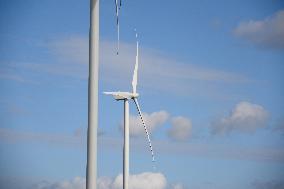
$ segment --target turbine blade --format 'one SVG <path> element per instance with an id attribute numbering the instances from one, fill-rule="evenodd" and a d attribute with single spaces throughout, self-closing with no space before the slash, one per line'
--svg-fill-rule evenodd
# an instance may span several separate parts
<path id="1" fill-rule="evenodd" d="M 119 21 L 117 17 L 117 41 L 118 39 L 117 46 L 117 56 L 119 53 L 119 48 L 120 38 L 120 34 Z"/>
<path id="2" fill-rule="evenodd" d="M 139 51 L 138 46 L 139 48 L 138 35 L 136 31 L 136 61 L 134 70 L 132 83 L 133 93 L 136 94 L 137 85 L 138 75 L 138 66 L 139 58 L 138 49 Z"/>
<path id="3" fill-rule="evenodd" d="M 118 0 L 115 0 L 115 4 L 116 8 L 115 6 L 116 12 L 116 16 L 118 16 Z"/>
<path id="4" fill-rule="evenodd" d="M 150 138 L 149 133 L 143 118 L 142 113 L 140 109 L 140 108 L 137 98 L 133 98 L 133 100 L 135 104 L 138 111 L 138 113 L 142 122 L 144 129 L 146 133 L 150 149 L 152 157 L 152 162 L 155 162 L 155 158 L 154 153 L 152 146 L 152 144 Z"/>
<path id="5" fill-rule="evenodd" d="M 103 92 L 103 94 L 108 95 L 117 95 L 119 93 L 117 92 Z"/>
<path id="6" fill-rule="evenodd" d="M 119 27 L 119 16 L 120 4 L 118 4 L 118 0 L 115 0 L 116 10 L 116 17 L 117 31 L 117 56 L 119 53 L 119 41 L 120 40 L 119 37 L 120 39 L 119 35 L 120 37 L 119 30 L 120 30 Z"/>

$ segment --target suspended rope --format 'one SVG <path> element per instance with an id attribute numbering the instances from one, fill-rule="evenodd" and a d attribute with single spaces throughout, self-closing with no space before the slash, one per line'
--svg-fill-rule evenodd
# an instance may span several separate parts
<path id="1" fill-rule="evenodd" d="M 121 0 L 115 0 L 116 16 L 117 33 L 117 56 L 119 53 L 119 49 L 120 33 L 119 18 L 119 12 L 121 8 L 122 2 Z"/>

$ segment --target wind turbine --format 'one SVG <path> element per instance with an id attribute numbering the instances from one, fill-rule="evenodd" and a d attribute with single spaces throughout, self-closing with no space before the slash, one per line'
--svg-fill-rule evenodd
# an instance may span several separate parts
<path id="1" fill-rule="evenodd" d="M 123 100 L 124 102 L 124 146 L 123 151 L 124 149 L 123 160 L 123 189 L 128 189 L 129 169 L 129 100 L 133 100 L 136 106 L 139 115 L 143 125 L 148 141 L 152 157 L 152 162 L 156 161 L 155 160 L 154 154 L 150 138 L 149 133 L 142 115 L 138 100 L 139 93 L 138 95 L 136 88 L 137 90 L 138 69 L 139 56 L 138 51 L 139 45 L 137 32 L 136 34 L 136 61 L 133 75 L 132 86 L 132 92 L 104 92 L 104 94 L 111 95 L 115 98 L 114 99 L 118 101 Z"/>
<path id="2" fill-rule="evenodd" d="M 90 0 L 90 17 L 89 40 L 89 68 L 88 91 L 88 120 L 87 143 L 87 155 L 86 178 L 86 189 L 97 189 L 97 139 L 98 117 L 98 95 L 99 61 L 99 13 L 100 7 L 99 9 L 100 0 Z M 115 0 L 116 8 L 117 40 L 118 38 L 117 47 L 117 55 L 119 50 L 119 11 L 121 7 L 121 0 Z"/>
<path id="3" fill-rule="evenodd" d="M 119 46 L 120 34 L 119 19 L 119 13 L 122 3 L 121 1 L 123 0 L 115 0 L 116 16 L 117 33 L 117 56 L 119 53 Z"/>

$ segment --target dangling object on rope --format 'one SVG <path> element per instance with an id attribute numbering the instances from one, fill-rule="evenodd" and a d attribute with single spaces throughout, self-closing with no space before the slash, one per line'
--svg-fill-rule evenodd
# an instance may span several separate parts
<path id="1" fill-rule="evenodd" d="M 119 48 L 120 34 L 119 19 L 119 12 L 121 8 L 122 2 L 121 0 L 115 0 L 116 12 L 116 17 L 117 33 L 117 56 L 119 53 Z"/>

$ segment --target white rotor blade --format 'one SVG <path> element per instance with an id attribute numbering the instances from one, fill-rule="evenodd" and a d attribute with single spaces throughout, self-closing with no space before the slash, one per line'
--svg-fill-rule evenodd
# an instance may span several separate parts
<path id="1" fill-rule="evenodd" d="M 119 12 L 121 4 L 121 1 L 119 5 L 118 3 L 118 0 L 115 0 L 116 10 L 116 17 L 117 31 L 117 41 L 118 39 L 117 46 L 117 55 L 119 52 L 119 39 L 120 41 L 119 37 L 120 39 L 119 35 L 120 37 L 119 30 Z"/>
<path id="2" fill-rule="evenodd" d="M 137 49 L 136 54 L 136 61 L 134 70 L 132 84 L 133 92 L 135 95 L 137 87 L 138 73 L 138 63 L 139 59 L 137 58 L 139 58 L 138 47 L 139 46 L 138 39 L 138 35 L 136 32 L 136 41 L 137 39 L 136 46 L 136 51 Z"/>
<path id="3" fill-rule="evenodd" d="M 137 99 L 135 98 L 133 98 L 133 102 L 134 101 L 140 117 L 144 128 L 147 136 L 149 145 L 151 152 L 152 158 L 152 162 L 155 162 L 154 152 L 152 146 L 152 144 L 150 138 L 149 133 L 147 129 L 146 125 L 142 116 L 142 112 L 141 112 L 139 104 Z"/>
<path id="4" fill-rule="evenodd" d="M 120 38 L 120 31 L 119 26 L 119 22 L 118 20 L 117 31 L 117 41 L 118 39 L 117 46 L 117 55 L 119 54 L 119 50 L 120 46 L 119 48 Z"/>

